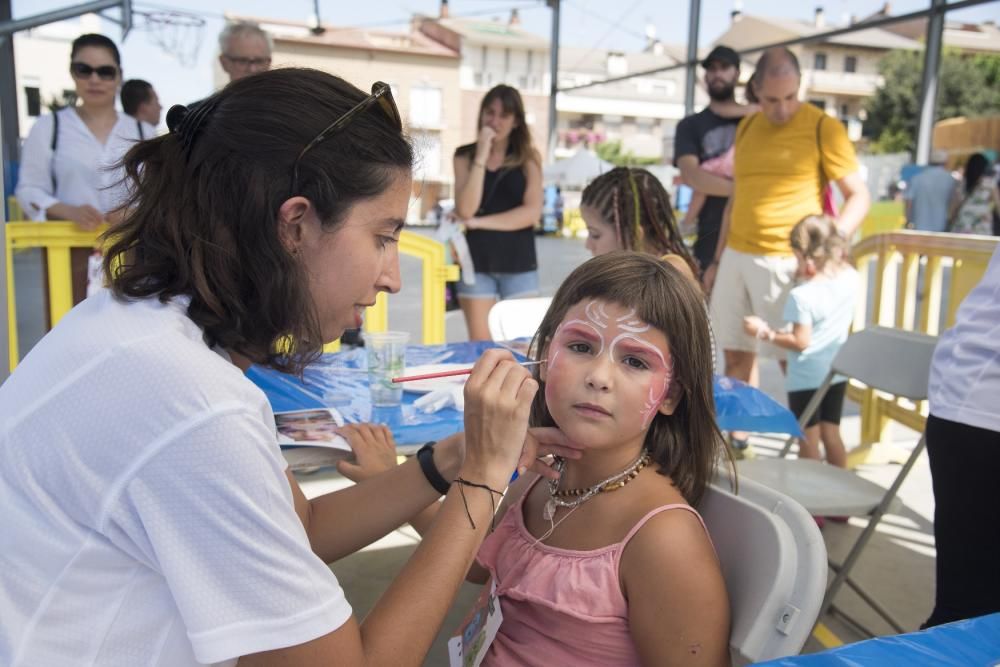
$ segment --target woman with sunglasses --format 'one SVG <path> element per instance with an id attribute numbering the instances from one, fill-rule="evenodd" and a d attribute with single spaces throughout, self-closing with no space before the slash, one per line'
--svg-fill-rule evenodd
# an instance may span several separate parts
<path id="1" fill-rule="evenodd" d="M 85 34 L 72 41 L 70 71 L 79 103 L 39 117 L 24 143 L 16 195 L 23 211 L 31 220 L 70 220 L 89 232 L 108 219 L 109 213 L 119 206 L 124 196 L 120 188 L 112 187 L 117 179 L 109 170 L 137 140 L 155 135 L 154 128 L 115 110 L 115 102 L 122 79 L 120 54 L 113 41 L 101 34 Z M 74 304 L 86 297 L 88 249 L 72 249 Z"/>
<path id="2" fill-rule="evenodd" d="M 513 470 L 536 455 L 536 445 L 525 446 L 528 410 L 537 385 L 505 350 L 488 351 L 478 362 L 466 387 L 466 434 L 446 438 L 417 458 L 344 490 L 307 501 L 276 445 L 275 419 L 264 395 L 243 373 L 254 363 L 297 373 L 347 328 L 361 326 L 361 313 L 380 293 L 400 290 L 398 240 L 410 198 L 412 154 L 387 84 L 377 83 L 369 97 L 338 77 L 312 70 L 280 69 L 235 81 L 191 110 L 175 105 L 166 116 L 171 133 L 136 145 L 123 160 L 134 189 L 108 247 L 103 271 L 109 286 L 65 316 L 0 387 L 0 536 L 0 591 L 5 603 L 0 631 L 0 664 L 53 665 L 155 664 L 160 665 L 420 665 L 485 534 Z M 443 495 L 438 514 L 407 565 L 363 622 L 356 618 L 328 564 L 355 551 L 399 526 Z M 569 452 L 556 440 L 545 451 Z"/>
<path id="3" fill-rule="evenodd" d="M 535 296 L 539 292 L 534 227 L 540 219 L 543 204 L 541 158 L 532 143 L 521 96 L 515 88 L 501 84 L 488 91 L 480 106 L 478 124 L 479 134 L 476 142 L 459 147 L 454 156 L 455 190 L 455 213 L 466 227 L 466 237 L 475 269 L 474 283 L 467 282 L 468 276 L 458 283 L 457 291 L 471 340 L 489 340 L 488 315 L 490 308 L 500 299 Z"/>

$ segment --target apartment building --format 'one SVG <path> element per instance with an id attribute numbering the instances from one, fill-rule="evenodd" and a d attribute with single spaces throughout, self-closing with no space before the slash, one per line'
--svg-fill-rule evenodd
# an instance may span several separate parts
<path id="1" fill-rule="evenodd" d="M 923 46 L 915 40 L 880 28 L 864 28 L 855 32 L 791 47 L 798 57 L 802 70 L 801 97 L 845 123 L 852 141 L 860 140 L 865 117 L 864 103 L 884 82 L 877 69 L 880 61 L 889 51 L 898 49 L 921 50 Z M 751 15 L 734 12 L 730 27 L 714 42 L 740 50 L 771 43 L 803 37 L 828 31 L 836 26 L 828 24 L 823 10 L 817 7 L 813 22 Z"/>
<path id="2" fill-rule="evenodd" d="M 274 42 L 272 67 L 294 66 L 309 67 L 335 74 L 368 91 L 374 81 L 382 81 L 390 85 L 405 126 L 413 141 L 417 156 L 414 173 L 413 197 L 420 201 L 411 213 L 422 219 L 438 199 L 451 197 L 453 180 L 451 157 L 458 145 L 466 140 L 462 132 L 463 112 L 461 90 L 459 84 L 459 57 L 457 52 L 414 29 L 400 32 L 327 26 L 321 33 L 301 22 L 231 16 L 233 20 L 254 20 L 271 34 Z M 216 74 L 216 84 L 222 86 L 225 77 L 220 68 Z"/>
<path id="3" fill-rule="evenodd" d="M 557 158 L 571 155 L 581 146 L 590 148 L 605 141 L 621 141 L 622 152 L 640 158 L 648 158 L 669 162 L 672 158 L 674 131 L 678 122 L 684 117 L 685 69 L 680 68 L 638 76 L 607 84 L 602 84 L 559 93 L 557 100 Z M 559 88 L 570 88 L 608 79 L 649 71 L 682 63 L 686 60 L 684 47 L 653 41 L 644 52 L 623 52 L 563 46 L 560 50 Z M 696 89 L 696 108 L 707 105 L 707 97 L 700 87 Z"/>
<path id="4" fill-rule="evenodd" d="M 449 17 L 447 2 L 442 2 L 439 17 L 415 16 L 413 22 L 415 29 L 425 36 L 458 54 L 458 79 L 461 92 L 459 104 L 461 123 L 459 145 L 475 141 L 478 131 L 478 110 L 484 94 L 494 86 L 502 83 L 518 88 L 524 102 L 527 123 L 532 133 L 535 145 L 545 158 L 548 132 L 548 104 L 550 84 L 549 69 L 549 41 L 522 28 L 516 10 L 512 10 L 508 20 L 486 20 Z"/>

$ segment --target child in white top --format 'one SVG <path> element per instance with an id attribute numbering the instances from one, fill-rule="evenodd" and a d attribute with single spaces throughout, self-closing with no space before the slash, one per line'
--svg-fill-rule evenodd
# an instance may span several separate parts
<path id="1" fill-rule="evenodd" d="M 830 370 L 833 360 L 849 333 L 860 288 L 857 272 L 846 261 L 847 242 L 839 233 L 833 220 L 827 216 L 814 215 L 806 217 L 792 229 L 790 241 L 798 263 L 798 274 L 801 282 L 791 290 L 784 309 L 785 329 L 774 331 L 760 318 L 753 316 L 744 319 L 744 328 L 747 333 L 769 341 L 789 351 L 786 384 L 790 408 L 799 418 Z M 819 408 L 809 421 L 799 454 L 803 458 L 821 459 L 819 445 L 822 441 L 828 463 L 841 467 L 846 467 L 846 454 L 839 427 L 847 383 L 843 377 L 838 377 L 830 388 Z"/>

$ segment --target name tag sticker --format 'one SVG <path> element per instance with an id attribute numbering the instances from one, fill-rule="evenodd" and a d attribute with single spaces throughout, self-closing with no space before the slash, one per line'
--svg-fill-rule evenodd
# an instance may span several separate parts
<path id="1" fill-rule="evenodd" d="M 495 581 L 491 578 L 489 585 L 484 587 L 473 608 L 464 620 L 457 633 L 448 640 L 450 667 L 479 667 L 494 639 L 502 622 L 502 615 L 498 598 L 497 598 Z"/>

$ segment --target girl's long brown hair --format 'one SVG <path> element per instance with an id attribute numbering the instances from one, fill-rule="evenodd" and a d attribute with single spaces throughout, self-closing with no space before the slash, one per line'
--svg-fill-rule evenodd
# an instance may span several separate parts
<path id="1" fill-rule="evenodd" d="M 646 435 L 645 446 L 660 468 L 690 504 L 697 505 L 714 473 L 716 462 L 729 453 L 715 419 L 713 383 L 713 351 L 703 296 L 692 282 L 675 268 L 651 255 L 627 251 L 617 251 L 592 258 L 572 272 L 558 289 L 531 345 L 531 357 L 544 358 L 542 353 L 569 309 L 585 300 L 598 299 L 635 309 L 637 316 L 663 332 L 667 339 L 673 362 L 673 383 L 682 394 L 672 415 L 656 414 Z M 547 407 L 543 385 L 533 401 L 530 420 L 531 426 L 555 426 Z"/>

